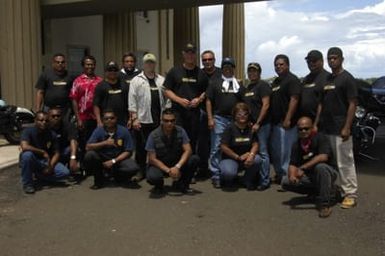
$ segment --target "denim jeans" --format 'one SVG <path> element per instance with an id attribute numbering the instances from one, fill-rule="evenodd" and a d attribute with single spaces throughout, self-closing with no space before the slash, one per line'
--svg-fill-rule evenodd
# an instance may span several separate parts
<path id="1" fill-rule="evenodd" d="M 217 115 L 214 115 L 214 120 L 215 124 L 214 128 L 211 132 L 211 146 L 209 163 L 209 167 L 212 173 L 212 180 L 219 180 L 220 178 L 220 171 L 219 164 L 221 160 L 221 154 L 220 147 L 221 137 L 225 129 L 229 126 L 231 122 L 230 118 Z"/>
<path id="2" fill-rule="evenodd" d="M 43 180 L 50 181 L 57 181 L 67 177 L 70 173 L 69 169 L 59 162 L 55 165 L 54 170 L 54 174 L 51 176 L 46 176 L 41 172 L 46 168 L 48 164 L 46 159 L 36 157 L 34 153 L 30 151 L 26 151 L 21 153 L 20 158 L 20 162 L 22 181 L 23 186 L 33 186 L 33 173 L 35 173 L 36 177 Z"/>
<path id="3" fill-rule="evenodd" d="M 236 177 L 238 173 L 239 167 L 239 162 L 236 161 L 232 159 L 225 159 L 221 161 L 219 165 L 220 169 L 220 175 L 221 181 L 228 182 L 229 182 L 233 181 Z M 262 161 L 260 156 L 256 155 L 254 159 L 254 164 L 248 168 L 244 168 L 245 172 L 243 177 L 243 181 L 246 187 L 252 186 L 256 184 L 257 183 L 258 175 L 261 169 Z"/>
<path id="4" fill-rule="evenodd" d="M 287 173 L 290 161 L 292 146 L 295 141 L 296 141 L 297 137 L 297 128 L 296 126 L 292 128 L 288 129 L 284 129 L 281 124 L 276 124 L 278 125 L 273 125 L 272 129 L 271 140 L 271 159 L 277 176 L 282 177 L 288 174 Z"/>
<path id="5" fill-rule="evenodd" d="M 271 125 L 272 124 L 268 123 L 262 126 L 261 126 L 259 130 L 257 136 L 258 134 L 259 153 L 258 153 L 262 161 L 260 174 L 259 185 L 269 186 L 270 182 L 270 164 L 269 147 L 268 143 L 270 138 L 271 130 Z"/>

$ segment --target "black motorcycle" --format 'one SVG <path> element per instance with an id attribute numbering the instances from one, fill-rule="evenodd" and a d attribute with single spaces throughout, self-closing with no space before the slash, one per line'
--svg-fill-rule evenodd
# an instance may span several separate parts
<path id="1" fill-rule="evenodd" d="M 6 104 L 1 100 L 0 109 L 0 134 L 4 135 L 5 139 L 12 144 L 19 144 L 20 142 L 21 133 L 23 128 L 33 125 L 34 121 L 34 113 L 28 109 Z"/>

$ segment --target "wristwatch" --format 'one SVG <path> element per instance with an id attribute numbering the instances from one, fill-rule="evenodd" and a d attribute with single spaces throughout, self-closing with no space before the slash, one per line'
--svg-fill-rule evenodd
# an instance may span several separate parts
<path id="1" fill-rule="evenodd" d="M 116 161 L 117 160 L 113 159 L 111 160 L 114 165 L 116 162 Z"/>
<path id="2" fill-rule="evenodd" d="M 71 155 L 70 158 L 72 160 L 76 160 L 76 155 Z"/>

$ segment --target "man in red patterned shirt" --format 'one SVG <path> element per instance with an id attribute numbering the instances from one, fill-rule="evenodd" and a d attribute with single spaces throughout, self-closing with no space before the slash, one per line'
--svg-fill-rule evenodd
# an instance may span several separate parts
<path id="1" fill-rule="evenodd" d="M 96 87 L 103 79 L 95 74 L 96 61 L 93 56 L 84 56 L 81 63 L 83 67 L 83 73 L 74 80 L 72 88 L 69 96 L 72 101 L 73 108 L 77 122 L 77 126 L 79 130 L 79 148 L 81 149 L 82 155 L 84 155 L 86 142 L 91 135 L 93 131 L 96 127 L 96 119 L 93 112 L 93 104 L 94 92 Z"/>

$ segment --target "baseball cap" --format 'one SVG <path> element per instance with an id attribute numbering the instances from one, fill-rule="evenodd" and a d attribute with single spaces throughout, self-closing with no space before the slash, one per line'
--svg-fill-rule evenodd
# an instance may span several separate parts
<path id="1" fill-rule="evenodd" d="M 343 53 L 341 49 L 337 47 L 331 47 L 328 51 L 327 55 L 329 56 L 330 55 L 336 55 L 342 57 L 343 57 Z"/>
<path id="2" fill-rule="evenodd" d="M 143 58 L 143 63 L 148 62 L 155 62 L 157 61 L 155 55 L 151 53 L 148 53 L 144 55 Z"/>
<path id="3" fill-rule="evenodd" d="M 311 50 L 307 55 L 305 58 L 305 60 L 318 60 L 323 59 L 323 56 L 321 52 L 317 50 Z"/>
<path id="4" fill-rule="evenodd" d="M 261 67 L 259 63 L 253 62 L 252 62 L 248 64 L 247 69 L 247 70 L 253 68 L 257 70 L 257 71 L 261 71 Z"/>
<path id="5" fill-rule="evenodd" d="M 195 45 L 196 44 L 194 44 L 190 42 L 186 44 L 183 49 L 184 52 L 189 52 L 187 51 L 193 52 L 195 53 L 197 49 Z"/>
<path id="6" fill-rule="evenodd" d="M 110 61 L 106 64 L 105 69 L 105 71 L 115 71 L 115 72 L 119 71 L 119 67 L 114 61 Z"/>
<path id="7" fill-rule="evenodd" d="M 231 65 L 234 69 L 235 65 L 235 60 L 231 57 L 226 57 L 224 58 L 223 59 L 221 64 L 221 68 L 223 68 L 224 65 Z"/>

